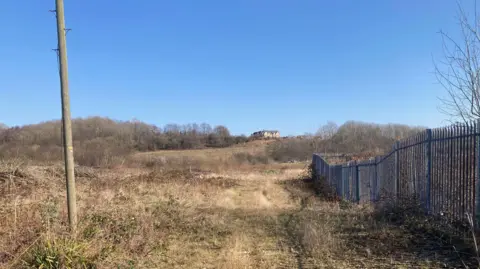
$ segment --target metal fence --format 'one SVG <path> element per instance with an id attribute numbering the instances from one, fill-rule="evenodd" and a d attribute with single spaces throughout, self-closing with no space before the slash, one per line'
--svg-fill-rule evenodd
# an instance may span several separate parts
<path id="1" fill-rule="evenodd" d="M 313 164 L 318 176 L 316 180 L 322 179 L 327 181 L 341 198 L 355 202 L 376 202 L 387 196 L 396 199 L 400 197 L 412 197 L 418 200 L 420 204 L 428 214 L 440 215 L 445 216 L 452 221 L 457 220 L 464 221 L 467 213 L 475 217 L 477 225 L 480 224 L 480 186 L 479 182 L 480 142 L 480 121 L 473 123 L 434 129 L 428 129 L 411 137 L 396 142 L 391 152 L 385 155 L 362 161 L 353 161 L 339 165 L 329 165 L 320 154 L 313 154 Z"/>

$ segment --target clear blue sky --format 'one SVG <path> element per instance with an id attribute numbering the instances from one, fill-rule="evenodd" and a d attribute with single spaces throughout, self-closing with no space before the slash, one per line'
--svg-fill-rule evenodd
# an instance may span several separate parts
<path id="1" fill-rule="evenodd" d="M 147 0 L 130 1 L 120 0 L 65 0 L 66 24 L 72 30 L 67 37 L 72 113 L 73 118 L 100 115 L 122 120 L 136 118 L 154 124 L 204 122 L 227 125 L 233 133 L 249 133 L 259 129 L 279 129 L 284 135 L 313 132 L 329 119 L 341 124 L 348 119 L 381 123 L 393 122 L 435 127 L 443 124 L 444 116 L 438 112 L 438 97 L 444 93 L 433 74 L 433 57 L 441 57 L 440 28 L 455 34 L 455 1 L 439 0 L 351 1 L 289 0 L 177 0 L 173 1 Z M 54 15 L 47 10 L 54 9 L 54 0 L 1 0 L 0 8 L 0 121 L 11 126 L 61 118 L 59 84 L 56 56 L 52 49 L 56 47 L 56 28 Z"/>

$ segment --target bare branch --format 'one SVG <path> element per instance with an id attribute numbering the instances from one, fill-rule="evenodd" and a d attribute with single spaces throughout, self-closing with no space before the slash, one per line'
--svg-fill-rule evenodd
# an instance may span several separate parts
<path id="1" fill-rule="evenodd" d="M 476 2 L 475 4 L 474 23 L 470 22 L 467 14 L 458 1 L 458 21 L 462 36 L 461 40 L 456 40 L 448 34 L 442 31 L 439 32 L 442 38 L 443 60 L 435 64 L 435 73 L 437 80 L 446 92 L 446 97 L 440 99 L 442 105 L 439 110 L 454 121 L 460 120 L 464 122 L 468 122 L 472 120 L 480 117 L 480 67 L 479 63 L 480 49 L 480 34 L 478 30 L 480 23 L 477 19 Z"/>

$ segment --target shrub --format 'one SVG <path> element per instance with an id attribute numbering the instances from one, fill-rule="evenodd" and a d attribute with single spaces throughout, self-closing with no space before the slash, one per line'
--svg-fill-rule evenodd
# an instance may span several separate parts
<path id="1" fill-rule="evenodd" d="M 27 257 L 23 260 L 28 268 L 43 268 L 47 269 L 66 268 L 96 268 L 93 257 L 89 257 L 87 254 L 87 249 L 88 245 L 69 238 L 56 238 L 53 236 L 43 236 L 36 245 L 29 250 L 26 254 Z"/>
<path id="2" fill-rule="evenodd" d="M 235 160 L 239 163 L 246 163 L 255 165 L 256 164 L 267 164 L 269 163 L 269 159 L 267 156 L 263 155 L 255 155 L 248 153 L 242 152 L 238 152 L 240 153 L 236 153 L 233 155 Z"/>
<path id="3" fill-rule="evenodd" d="M 312 155 L 316 150 L 316 147 L 313 139 L 307 139 L 294 138 L 292 139 L 288 139 L 276 141 L 272 143 L 267 146 L 267 153 L 269 157 L 276 161 L 282 162 L 301 161 L 305 161 L 310 159 Z"/>

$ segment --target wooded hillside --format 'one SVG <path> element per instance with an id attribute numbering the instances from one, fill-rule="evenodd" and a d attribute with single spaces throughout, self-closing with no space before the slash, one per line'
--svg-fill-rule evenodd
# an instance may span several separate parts
<path id="1" fill-rule="evenodd" d="M 207 123 L 182 125 L 174 124 L 168 124 L 162 128 L 139 121 L 118 121 L 107 118 L 97 117 L 82 118 L 73 120 L 74 148 L 75 159 L 78 164 L 95 166 L 113 163 L 135 151 L 146 151 L 184 149 L 199 149 L 209 147 L 226 147 L 248 141 L 247 136 L 237 136 L 231 135 L 227 127 L 221 125 L 213 127 Z M 396 124 L 389 124 L 385 125 L 353 121 L 349 121 L 340 126 L 330 122 L 320 128 L 316 134 L 307 135 L 300 138 L 285 138 L 267 145 L 266 157 L 279 161 L 308 160 L 313 152 L 350 153 L 366 153 L 377 154 L 390 150 L 395 140 L 409 136 L 420 131 L 425 128 Z M 20 127 L 0 128 L 0 158 L 25 158 L 42 161 L 57 161 L 63 158 L 62 148 L 61 121 L 49 121 Z"/>
<path id="2" fill-rule="evenodd" d="M 415 134 L 425 129 L 425 127 L 415 127 L 399 124 L 378 124 L 355 121 L 349 121 L 338 127 L 334 122 L 329 122 L 318 130 L 316 134 L 307 135 L 301 138 L 295 138 L 279 141 L 268 146 L 269 155 L 275 160 L 279 161 L 306 160 L 310 159 L 313 152 L 332 153 L 353 153 L 357 154 L 361 153 L 366 156 L 371 156 L 380 155 L 392 149 L 392 147 L 395 141 Z"/>
<path id="3" fill-rule="evenodd" d="M 245 142 L 248 138 L 244 136 L 233 136 L 225 126 L 218 126 L 212 127 L 207 123 L 186 125 L 168 124 L 162 128 L 152 125 L 137 121 L 116 121 L 108 118 L 96 117 L 81 119 L 75 119 L 72 126 L 75 151 L 75 158 L 78 163 L 89 165 L 97 165 L 105 162 L 105 158 L 111 158 L 117 156 L 123 156 L 133 151 L 148 151 L 174 149 L 192 149 L 210 147 L 227 147 L 237 143 Z M 61 121 L 49 121 L 38 124 L 15 127 L 0 130 L 0 158 L 24 157 L 37 160 L 52 161 L 62 159 Z"/>

